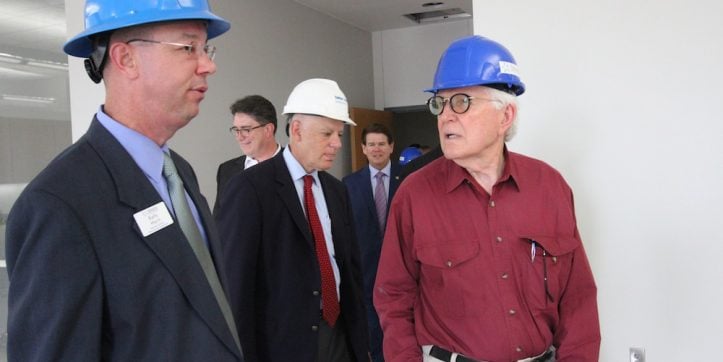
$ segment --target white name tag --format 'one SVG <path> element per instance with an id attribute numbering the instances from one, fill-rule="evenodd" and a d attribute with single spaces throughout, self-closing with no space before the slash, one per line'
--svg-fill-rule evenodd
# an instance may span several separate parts
<path id="1" fill-rule="evenodd" d="M 134 214 L 134 218 L 141 232 L 144 237 L 152 234 L 170 225 L 174 222 L 164 202 L 160 202 L 154 205 Z"/>

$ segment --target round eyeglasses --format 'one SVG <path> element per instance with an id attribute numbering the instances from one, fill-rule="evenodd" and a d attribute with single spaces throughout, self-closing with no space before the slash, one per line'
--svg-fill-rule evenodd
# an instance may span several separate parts
<path id="1" fill-rule="evenodd" d="M 262 124 L 257 126 L 251 127 L 239 127 L 233 126 L 229 128 L 229 132 L 235 136 L 239 137 L 240 136 L 247 136 L 251 133 L 250 132 L 254 130 L 265 126 L 267 124 Z"/>
<path id="2" fill-rule="evenodd" d="M 500 102 L 498 99 L 492 99 L 473 97 L 463 93 L 457 93 L 448 98 L 446 98 L 439 96 L 432 96 L 426 101 L 430 112 L 434 115 L 440 115 L 443 111 L 446 103 L 449 103 L 452 111 L 458 114 L 462 114 L 468 111 L 472 100 L 475 99 L 483 101 Z"/>

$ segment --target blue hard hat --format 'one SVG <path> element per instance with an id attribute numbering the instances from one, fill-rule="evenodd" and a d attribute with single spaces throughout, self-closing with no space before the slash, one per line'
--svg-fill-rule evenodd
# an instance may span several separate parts
<path id="1" fill-rule="evenodd" d="M 84 17 L 85 21 L 85 30 L 66 42 L 63 48 L 64 52 L 72 56 L 89 58 L 93 50 L 92 36 L 105 32 L 127 27 L 157 22 L 180 20 L 204 20 L 208 21 L 207 34 L 208 40 L 229 31 L 230 26 L 229 22 L 211 13 L 207 0 L 86 0 Z"/>
<path id="2" fill-rule="evenodd" d="M 407 164 L 414 159 L 422 155 L 422 151 L 418 148 L 413 146 L 408 146 L 410 147 L 407 147 L 400 153 L 399 162 L 400 165 L 403 166 Z"/>
<path id="3" fill-rule="evenodd" d="M 478 35 L 474 35 L 459 39 L 450 44 L 439 60 L 434 79 L 433 87 L 424 91 L 436 93 L 440 90 L 483 85 L 506 91 L 510 91 L 519 96 L 525 91 L 525 87 L 519 77 L 516 61 L 510 52 L 502 45 L 494 41 Z"/>

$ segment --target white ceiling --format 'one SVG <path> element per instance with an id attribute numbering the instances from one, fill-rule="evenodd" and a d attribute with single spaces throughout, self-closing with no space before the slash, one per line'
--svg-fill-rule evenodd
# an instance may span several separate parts
<path id="1" fill-rule="evenodd" d="M 65 0 L 0 0 L 0 117 L 66 120 L 70 119 L 67 84 L 67 71 L 62 65 L 67 68 L 67 58 L 61 48 L 67 38 L 65 12 Z M 370 32 L 415 26 L 417 23 L 405 17 L 404 14 L 457 8 L 472 14 L 472 0 L 445 0 L 443 5 L 425 8 L 421 5 L 429 0 L 291 0 L 358 28 Z M 28 102 L 13 100 L 4 100 L 2 95 L 8 95 L 11 99 L 17 96 L 33 98 L 44 102 Z M 60 69 L 52 69 L 36 65 L 38 62 L 48 64 L 60 65 Z"/>
<path id="2" fill-rule="evenodd" d="M 417 23 L 405 17 L 404 14 L 424 12 L 455 8 L 459 8 L 472 15 L 472 0 L 438 0 L 442 5 L 434 7 L 422 7 L 424 3 L 434 2 L 434 0 L 293 0 L 296 2 L 366 31 L 376 31 L 417 26 Z"/>

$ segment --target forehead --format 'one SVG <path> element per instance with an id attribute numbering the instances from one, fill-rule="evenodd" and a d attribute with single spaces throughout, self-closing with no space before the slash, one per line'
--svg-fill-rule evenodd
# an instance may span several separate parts
<path id="1" fill-rule="evenodd" d="M 374 143 L 387 142 L 388 140 L 387 136 L 382 133 L 374 132 L 372 133 L 367 133 L 366 136 L 366 141 L 367 143 L 371 142 Z"/>
<path id="2" fill-rule="evenodd" d="M 343 130 L 344 124 L 342 121 L 321 116 L 311 115 L 305 115 L 303 118 L 303 123 L 313 129 L 319 129 L 339 131 Z"/>

